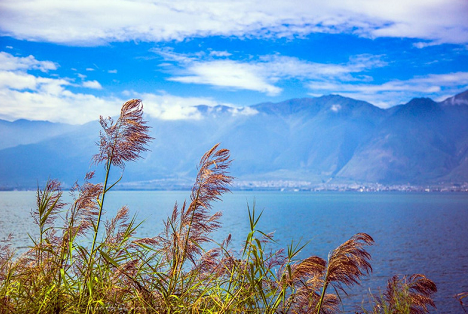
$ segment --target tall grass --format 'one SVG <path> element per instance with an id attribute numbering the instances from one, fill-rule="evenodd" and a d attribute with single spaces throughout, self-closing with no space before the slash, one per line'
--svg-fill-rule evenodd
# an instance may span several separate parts
<path id="1" fill-rule="evenodd" d="M 402 279 L 397 276 L 392 277 L 388 282 L 387 289 L 380 297 L 376 298 L 372 297 L 371 303 L 373 303 L 372 310 L 363 312 L 367 313 L 377 314 L 392 313 L 407 313 L 422 314 L 428 312 L 428 306 L 435 307 L 435 305 L 432 299 L 432 294 L 437 291 L 436 285 L 430 280 L 423 275 L 417 274 L 408 277 L 404 276 Z"/>
<path id="2" fill-rule="evenodd" d="M 95 173 L 87 173 L 84 184 L 72 188 L 73 201 L 67 205 L 62 200 L 62 190 L 59 181 L 49 180 L 44 188 L 37 191 L 37 209 L 32 213 L 39 230 L 39 237 L 32 239 L 30 250 L 16 258 L 8 242 L 0 246 L 0 313 L 318 313 L 337 313 L 342 296 L 348 287 L 359 284 L 361 277 L 372 271 L 370 261 L 371 257 L 366 248 L 374 242 L 371 236 L 359 232 L 330 253 L 327 260 L 317 256 L 311 256 L 302 260 L 297 257 L 304 245 L 291 243 L 285 250 L 270 250 L 273 236 L 257 229 L 262 214 L 253 209 L 248 208 L 250 229 L 240 253 L 230 247 L 231 236 L 216 244 L 210 234 L 221 227 L 220 212 L 212 213 L 212 206 L 228 189 L 233 178 L 227 173 L 231 162 L 229 151 L 216 145 L 203 155 L 198 166 L 198 173 L 188 201 L 174 205 L 172 213 L 165 221 L 161 232 L 153 237 L 138 238 L 134 235 L 139 226 L 126 207 L 122 207 L 113 218 L 107 219 L 104 214 L 106 195 L 120 180 L 110 181 L 110 174 L 114 168 L 123 172 L 126 163 L 138 159 L 150 140 L 140 100 L 130 100 L 124 104 L 118 120 L 100 118 L 102 130 L 99 143 L 99 153 L 92 158 L 96 164 L 105 166 L 103 183 L 91 183 Z M 428 313 L 428 306 L 435 306 L 430 296 L 437 290 L 433 282 L 421 275 L 400 279 L 393 277 L 383 297 L 372 299 L 372 313 Z"/>

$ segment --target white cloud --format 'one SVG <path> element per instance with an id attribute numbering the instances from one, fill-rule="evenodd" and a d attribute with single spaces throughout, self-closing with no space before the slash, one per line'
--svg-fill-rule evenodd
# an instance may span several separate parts
<path id="1" fill-rule="evenodd" d="M 14 71 L 21 70 L 19 71 L 30 70 L 39 70 L 43 72 L 47 72 L 50 70 L 57 70 L 57 64 L 49 61 L 40 61 L 36 60 L 33 56 L 23 57 L 16 57 L 8 53 L 4 52 L 0 52 L 0 71 Z"/>
<path id="2" fill-rule="evenodd" d="M 119 113 L 120 105 L 124 102 L 120 99 L 107 99 L 101 98 L 88 94 L 79 94 L 73 93 L 67 90 L 63 90 L 59 93 L 55 93 L 41 90 L 32 92 L 0 89 L 0 94 L 3 104 L 0 114 L 1 118 L 12 120 L 23 118 L 37 120 L 46 120 L 56 122 L 75 124 L 79 124 L 98 119 L 99 115 L 116 115 Z"/>
<path id="3" fill-rule="evenodd" d="M 33 0 L 29 1 L 0 1 L 0 26 L 1 34 L 21 39 L 83 45 L 97 45 L 109 42 L 134 40 L 143 41 L 184 40 L 184 38 L 216 35 L 248 37 L 286 37 L 306 35 L 313 32 L 327 32 L 332 33 L 345 32 L 367 37 L 409 37 L 437 43 L 468 43 L 468 20 L 465 15 L 468 10 L 468 2 L 464 0 L 372 0 L 331 0 L 327 1 L 309 0 L 273 0 L 269 1 L 257 0 L 239 0 L 235 1 L 213 0 L 181 0 L 177 1 L 161 0 L 107 0 L 99 1 L 85 0 L 78 2 L 71 0 Z"/>
<path id="4" fill-rule="evenodd" d="M 119 114 L 120 108 L 125 99 L 117 97 L 100 97 L 90 94 L 73 92 L 68 88 L 79 86 L 69 79 L 63 78 L 53 78 L 38 76 L 28 73 L 28 70 L 43 69 L 41 70 L 54 69 L 58 66 L 48 61 L 38 61 L 32 55 L 26 58 L 16 57 L 6 53 L 0 53 L 0 59 L 5 62 L 0 62 L 0 98 L 2 102 L 0 109 L 0 119 L 14 120 L 22 118 L 38 120 L 44 120 L 74 124 L 79 124 L 98 119 L 99 115 L 114 116 Z M 219 105 L 229 106 L 232 114 L 255 114 L 250 109 L 236 108 L 230 104 L 218 102 L 210 98 L 196 97 L 180 97 L 168 94 L 162 91 L 157 94 L 141 94 L 131 91 L 127 91 L 122 93 L 125 98 L 141 98 L 144 103 L 146 113 L 155 118 L 170 120 L 181 119 L 201 119 L 201 113 L 193 106 L 202 105 L 214 106 Z M 102 88 L 98 81 L 84 81 L 81 86 L 96 89 Z"/>
<path id="5" fill-rule="evenodd" d="M 115 74 L 118 72 L 117 69 L 113 69 L 115 70 L 108 70 L 108 73 Z"/>
<path id="6" fill-rule="evenodd" d="M 86 71 L 95 71 L 95 69 L 93 68 L 86 68 Z"/>
<path id="7" fill-rule="evenodd" d="M 382 60 L 382 56 L 359 55 L 351 57 L 347 64 L 329 64 L 310 62 L 293 57 L 275 55 L 259 56 L 256 60 L 238 61 L 223 59 L 208 58 L 204 55 L 194 54 L 188 55 L 175 53 L 170 50 L 152 50 L 164 58 L 166 70 L 174 75 L 168 80 L 186 83 L 203 84 L 225 88 L 257 91 L 272 96 L 279 95 L 283 89 L 275 85 L 281 80 L 296 79 L 307 81 L 312 80 L 327 81 L 334 80 L 349 81 L 370 80 L 362 74 L 367 70 L 388 65 Z M 358 73 L 362 77 L 355 77 Z"/>
<path id="8" fill-rule="evenodd" d="M 48 61 L 38 61 L 33 56 L 23 57 L 16 57 L 10 54 L 4 52 L 0 52 L 0 89 L 24 90 L 41 91 L 53 93 L 64 89 L 62 86 L 71 85 L 67 80 L 41 77 L 37 77 L 27 73 L 30 70 L 39 70 L 45 73 L 46 72 L 57 69 L 57 65 L 55 63 Z"/>
<path id="9" fill-rule="evenodd" d="M 267 82 L 267 80 L 260 72 L 259 74 L 260 67 L 254 64 L 242 63 L 229 60 L 224 61 L 196 62 L 188 67 L 186 70 L 191 75 L 173 77 L 170 80 L 186 83 L 206 84 L 215 86 L 257 91 L 262 92 L 273 96 L 278 94 L 283 90 Z"/>
<path id="10" fill-rule="evenodd" d="M 5 88 L 18 90 L 27 89 L 36 89 L 38 82 L 37 78 L 31 75 L 24 73 L 16 73 L 12 71 L 0 71 L 0 88 Z"/>
<path id="11" fill-rule="evenodd" d="M 352 84 L 337 82 L 321 82 L 317 81 L 308 83 L 308 87 L 312 90 L 311 95 L 335 93 L 357 99 L 364 100 L 383 108 L 387 108 L 396 105 L 408 102 L 412 97 L 430 97 L 436 100 L 443 100 L 441 94 L 452 96 L 467 89 L 468 87 L 468 72 L 453 72 L 455 73 L 437 74 L 431 74 L 424 76 L 415 77 L 407 80 L 392 80 L 382 84 L 356 83 Z"/>
<path id="12" fill-rule="evenodd" d="M 220 57 L 228 57 L 232 55 L 232 54 L 226 51 L 210 51 L 209 55 L 211 56 Z"/>
<path id="13" fill-rule="evenodd" d="M 94 80 L 92 81 L 84 81 L 82 84 L 83 87 L 94 89 L 102 89 L 102 87 L 100 83 L 98 81 Z"/>
<path id="14" fill-rule="evenodd" d="M 74 93 L 66 88 L 74 86 L 70 79 L 36 76 L 27 72 L 31 70 L 39 70 L 45 73 L 50 70 L 54 70 L 59 66 L 49 61 L 38 61 L 33 56 L 23 57 L 16 57 L 8 53 L 0 52 L 0 98 L 2 102 L 0 109 L 0 117 L 4 119 L 13 120 L 21 118 L 78 124 L 97 119 L 102 112 L 108 115 L 118 114 L 122 100 L 114 98 L 103 99 L 89 94 Z M 87 87 L 96 88 L 101 85 L 96 81 L 83 82 L 83 86 L 88 85 Z"/>
<path id="15" fill-rule="evenodd" d="M 342 105 L 337 104 L 333 104 L 335 105 L 332 105 L 330 109 L 332 110 L 330 111 L 336 112 L 340 111 L 342 107 L 340 106 Z"/>
<path id="16" fill-rule="evenodd" d="M 137 93 L 133 91 L 125 91 L 125 95 L 130 97 L 142 99 L 146 113 L 155 118 L 167 120 L 193 119 L 197 120 L 202 118 L 202 115 L 195 106 L 202 105 L 206 105 L 212 107 L 219 105 L 222 105 L 232 107 L 232 114 L 239 114 L 242 109 L 240 108 L 234 108 L 232 104 L 224 103 L 220 103 L 210 98 L 196 97 L 181 97 L 168 94 L 162 91 L 158 94 L 142 93 Z M 243 114 L 253 114 L 253 112 L 247 112 Z"/>
<path id="17" fill-rule="evenodd" d="M 255 115 L 259 112 L 258 111 L 250 107 L 244 107 L 240 108 L 232 107 L 234 108 L 230 108 L 230 111 L 233 116 L 243 115 L 244 116 L 248 116 Z"/>

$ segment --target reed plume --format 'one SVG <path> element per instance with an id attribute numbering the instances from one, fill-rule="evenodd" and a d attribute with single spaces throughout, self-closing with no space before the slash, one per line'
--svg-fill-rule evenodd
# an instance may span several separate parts
<path id="1" fill-rule="evenodd" d="M 320 314 L 328 286 L 331 284 L 340 289 L 343 290 L 343 284 L 347 286 L 358 284 L 361 276 L 370 272 L 372 268 L 369 262 L 371 256 L 364 248 L 365 245 L 371 245 L 375 242 L 369 234 L 362 233 L 358 233 L 350 239 L 331 252 L 328 259 L 328 263 L 325 276 L 323 282 L 323 286 L 321 296 L 316 308 L 316 313 Z"/>
<path id="2" fill-rule="evenodd" d="M 406 314 L 424 314 L 429 313 L 428 305 L 429 306 L 436 308 L 431 296 L 438 290 L 435 283 L 421 274 L 415 274 L 408 277 L 404 275 L 401 279 L 397 276 L 393 276 L 388 282 L 386 290 L 380 298 L 375 299 L 375 304 L 372 311 L 373 314 L 388 313 L 393 314 L 397 314 L 401 313 Z"/>
<path id="3" fill-rule="evenodd" d="M 100 152 L 93 157 L 96 164 L 106 161 L 115 166 L 124 167 L 126 161 L 133 161 L 141 157 L 141 153 L 148 150 L 146 146 L 148 142 L 153 139 L 148 134 L 149 128 L 143 118 L 143 106 L 140 99 L 133 99 L 123 104 L 119 117 L 116 122 L 110 117 L 105 118 L 101 116 L 99 121 L 104 131 L 101 131 L 99 144 Z"/>
<path id="4" fill-rule="evenodd" d="M 319 257 L 315 256 L 310 256 L 312 257 L 307 258 L 299 263 L 291 267 L 292 268 L 291 275 L 291 279 L 293 282 L 310 279 L 322 275 L 326 268 L 326 261 Z"/>
<path id="5" fill-rule="evenodd" d="M 59 212 L 66 204 L 61 201 L 62 195 L 61 186 L 59 181 L 55 180 L 48 180 L 44 189 L 43 190 L 37 189 L 36 197 L 37 209 L 31 213 L 35 223 L 39 226 L 40 238 L 38 245 L 42 247 L 45 233 L 52 229 L 52 225 L 56 218 Z"/>
<path id="6" fill-rule="evenodd" d="M 231 161 L 229 159 L 229 151 L 225 149 L 218 149 L 219 143 L 205 153 L 201 159 L 199 169 L 191 195 L 191 201 L 189 205 L 184 202 L 180 210 L 178 204 L 175 204 L 172 214 L 165 222 L 165 232 L 156 238 L 164 247 L 163 251 L 168 253 L 165 260 L 177 260 L 183 264 L 187 257 L 195 265 L 196 256 L 200 256 L 202 252 L 201 245 L 212 240 L 208 235 L 221 226 L 219 220 L 221 216 L 220 211 L 210 215 L 209 211 L 212 206 L 212 202 L 220 199 L 221 194 L 229 191 L 228 186 L 233 179 L 227 173 L 227 169 Z"/>
<path id="7" fill-rule="evenodd" d="M 208 285 L 208 281 L 202 284 L 202 278 L 213 277 L 213 274 L 207 275 L 210 270 L 220 269 L 218 258 L 221 250 L 215 249 L 204 252 L 203 245 L 212 240 L 209 234 L 221 226 L 220 222 L 221 212 L 210 214 L 213 201 L 220 200 L 220 195 L 228 191 L 228 186 L 232 179 L 227 172 L 230 162 L 229 151 L 225 149 L 219 149 L 219 143 L 206 152 L 200 160 L 198 173 L 191 193 L 190 204 L 184 202 L 180 209 L 176 202 L 171 216 L 164 222 L 165 227 L 163 232 L 155 239 L 162 256 L 161 272 L 164 272 L 165 283 L 161 283 L 166 291 L 163 295 L 165 305 L 170 309 L 173 305 L 171 299 L 175 294 L 180 301 L 188 296 L 183 292 L 185 287 L 189 287 L 193 284 L 200 287 Z M 191 295 L 199 289 L 189 289 Z M 190 260 L 191 268 L 185 264 Z M 199 300 L 196 296 L 194 300 Z"/>
<path id="8" fill-rule="evenodd" d="M 99 213 L 99 202 L 98 202 L 103 190 L 103 185 L 100 183 L 92 183 L 88 181 L 93 178 L 94 173 L 90 174 L 88 173 L 85 178 L 85 183 L 80 186 L 76 184 L 72 187 L 71 193 L 75 199 L 71 206 L 70 210 L 67 212 L 65 229 L 69 229 L 70 235 L 74 236 L 83 235 L 94 225 L 96 224 Z"/>

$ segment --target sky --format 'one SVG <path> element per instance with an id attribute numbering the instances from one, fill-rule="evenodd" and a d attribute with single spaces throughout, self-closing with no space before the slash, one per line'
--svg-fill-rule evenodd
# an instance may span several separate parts
<path id="1" fill-rule="evenodd" d="M 80 124 L 97 119 L 99 115 L 110 116 L 117 115 L 122 103 L 129 99 L 141 98 L 147 115 L 162 119 L 200 119 L 193 107 L 197 105 L 243 107 L 265 102 L 278 102 L 289 99 L 335 94 L 367 101 L 383 109 L 408 102 L 415 97 L 428 97 L 440 101 L 468 89 L 468 0 L 280 0 L 195 0 L 98 0 L 0 0 L 0 119 L 11 121 L 25 119 Z"/>

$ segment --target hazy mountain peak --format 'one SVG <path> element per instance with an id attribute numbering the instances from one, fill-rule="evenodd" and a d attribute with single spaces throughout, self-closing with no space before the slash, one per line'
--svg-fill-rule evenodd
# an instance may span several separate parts
<path id="1" fill-rule="evenodd" d="M 293 114 L 303 110 L 311 105 L 312 98 L 295 98 L 297 99 L 292 99 L 276 103 L 269 102 L 257 104 L 249 107 L 259 112 L 267 114 L 279 115 L 284 116 Z"/>
<path id="2" fill-rule="evenodd" d="M 212 116 L 214 117 L 228 114 L 229 115 L 233 116 L 240 115 L 253 115 L 257 113 L 259 113 L 258 112 L 250 107 L 231 107 L 222 105 L 212 106 L 203 105 L 194 106 L 196 107 L 197 111 L 199 112 L 205 116 Z"/>
<path id="3" fill-rule="evenodd" d="M 10 122 L 16 125 L 20 125 L 35 124 L 46 124 L 50 125 L 54 124 L 53 122 L 41 120 L 34 120 L 22 119 L 18 119 L 12 122 Z"/>
<path id="4" fill-rule="evenodd" d="M 468 105 L 468 90 L 451 97 L 450 97 L 443 101 L 441 104 L 445 106 L 453 106 Z"/>
<path id="5" fill-rule="evenodd" d="M 292 99 L 276 103 L 268 102 L 250 106 L 253 108 L 266 114 L 273 114 L 282 116 L 286 116 L 296 114 L 303 114 L 314 115 L 320 112 L 335 113 L 350 113 L 356 110 L 384 111 L 383 110 L 367 102 L 339 95 L 333 94 L 312 98 L 300 98 Z"/>
<path id="6" fill-rule="evenodd" d="M 429 103 L 435 103 L 431 98 L 425 97 L 420 97 L 418 98 L 414 98 L 407 103 L 407 105 L 411 106 L 418 105 L 427 105 Z"/>
<path id="7" fill-rule="evenodd" d="M 429 98 L 423 97 L 419 98 L 414 98 L 406 104 L 398 107 L 400 108 L 394 112 L 398 115 L 405 114 L 415 115 L 419 115 L 427 113 L 436 110 L 440 109 L 439 105 L 436 102 Z"/>
<path id="8" fill-rule="evenodd" d="M 316 99 L 321 100 L 348 100 L 357 101 L 355 99 L 339 95 L 340 94 L 331 94 L 327 95 L 324 95 L 316 98 Z"/>

